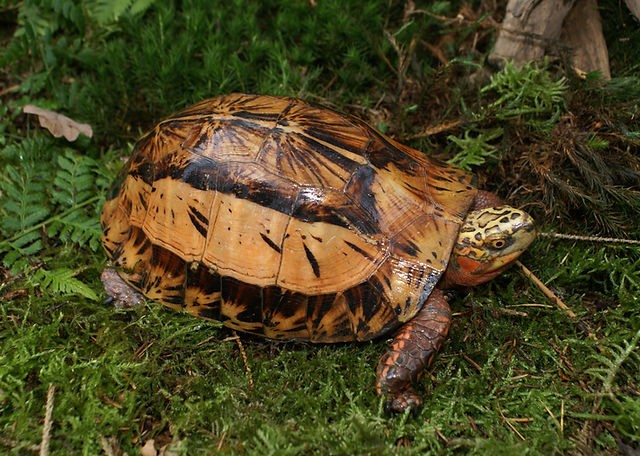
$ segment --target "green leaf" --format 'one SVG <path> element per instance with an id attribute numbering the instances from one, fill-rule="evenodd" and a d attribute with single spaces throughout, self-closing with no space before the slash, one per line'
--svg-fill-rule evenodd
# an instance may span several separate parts
<path id="1" fill-rule="evenodd" d="M 30 280 L 33 285 L 38 285 L 44 290 L 50 291 L 54 293 L 65 295 L 79 295 L 95 301 L 97 301 L 98 297 L 94 290 L 76 278 L 78 272 L 67 268 L 61 268 L 50 271 L 41 268 L 35 272 Z"/>

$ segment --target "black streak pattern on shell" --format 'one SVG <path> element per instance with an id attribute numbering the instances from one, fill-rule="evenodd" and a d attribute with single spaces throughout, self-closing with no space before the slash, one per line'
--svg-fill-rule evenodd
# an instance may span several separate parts
<path id="1" fill-rule="evenodd" d="M 376 140 L 371 142 L 369 147 L 366 152 L 366 156 L 370 162 L 375 168 L 382 169 L 388 168 L 388 164 L 393 164 L 397 168 L 410 175 L 414 175 L 414 170 L 420 169 L 418 163 L 408 156 L 400 151 L 383 136 L 373 130 L 369 130 Z"/>
<path id="2" fill-rule="evenodd" d="M 260 233 L 261 238 L 264 240 L 266 244 L 278 253 L 281 253 L 281 248 L 272 240 L 267 236 L 263 233 Z"/>
<path id="3" fill-rule="evenodd" d="M 192 224 L 201 235 L 205 238 L 207 237 L 208 220 L 202 213 L 198 211 L 195 207 L 189 206 L 188 214 Z"/>
<path id="4" fill-rule="evenodd" d="M 347 246 L 351 248 L 351 249 L 364 257 L 369 258 L 367 259 L 372 259 L 368 253 L 356 245 L 348 241 L 344 241 Z"/>
<path id="5" fill-rule="evenodd" d="M 221 277 L 221 286 L 223 305 L 223 311 L 226 306 L 238 308 L 240 311 L 237 315 L 237 319 L 243 322 L 250 323 L 262 323 L 262 313 L 261 306 L 256 304 L 262 302 L 262 288 L 253 285 L 249 285 L 230 277 Z"/>
<path id="6" fill-rule="evenodd" d="M 312 268 L 313 272 L 316 277 L 320 277 L 320 272 L 319 265 L 317 260 L 311 251 L 306 245 L 307 244 L 303 244 L 303 249 L 304 247 L 305 254 Z"/>
<path id="7" fill-rule="evenodd" d="M 306 128 L 306 132 L 312 137 L 316 139 L 336 147 L 344 149 L 350 152 L 355 154 L 362 155 L 364 151 L 356 147 L 351 146 L 350 144 L 344 141 L 340 141 L 338 137 L 329 130 L 321 125 L 318 127 L 310 127 Z"/>
<path id="8" fill-rule="evenodd" d="M 288 215 L 292 215 L 305 222 L 324 222 L 347 228 L 354 228 L 363 234 L 370 235 L 378 233 L 378 226 L 372 223 L 376 213 L 374 195 L 367 191 L 367 186 L 373 178 L 373 170 L 367 172 L 359 170 L 358 175 L 367 176 L 358 190 L 354 190 L 358 196 L 358 206 L 352 205 L 332 206 L 316 199 L 318 193 L 314 193 L 314 198 L 307 198 L 305 192 L 299 191 L 296 198 L 293 193 L 296 187 L 279 185 L 270 181 L 252 182 L 250 173 L 245 176 L 233 176 L 228 170 L 228 164 L 219 164 L 211 159 L 193 158 L 185 167 L 165 167 L 156 172 L 158 179 L 169 177 L 182 181 L 199 190 L 216 190 L 224 194 L 229 194 L 241 199 L 245 199 Z M 370 217 L 363 218 L 359 207 L 365 207 Z"/>
<path id="9" fill-rule="evenodd" d="M 353 161 L 334 149 L 319 142 L 311 137 L 304 135 L 300 135 L 300 138 L 313 150 L 328 160 L 332 163 L 338 164 L 340 169 L 355 170 L 360 164 L 360 163 Z"/>
<path id="10" fill-rule="evenodd" d="M 377 209 L 375 195 L 371 189 L 372 185 L 376 178 L 376 170 L 369 166 L 362 166 L 353 173 L 346 187 L 346 192 L 349 196 L 360 207 L 364 209 L 373 220 L 379 220 L 380 216 Z"/>

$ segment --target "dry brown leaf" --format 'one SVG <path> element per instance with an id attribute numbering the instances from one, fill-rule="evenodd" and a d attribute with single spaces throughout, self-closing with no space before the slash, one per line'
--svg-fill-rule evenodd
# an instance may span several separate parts
<path id="1" fill-rule="evenodd" d="M 154 443 L 154 439 L 148 439 L 140 451 L 141 456 L 157 456 L 157 451 L 155 448 Z"/>
<path id="2" fill-rule="evenodd" d="M 48 110 L 32 105 L 26 105 L 22 108 L 24 113 L 37 115 L 40 125 L 50 131 L 53 136 L 57 138 L 63 136 L 69 141 L 75 141 L 81 133 L 90 138 L 92 137 L 92 127 L 88 124 L 81 124 L 66 116 L 56 112 Z"/>
<path id="3" fill-rule="evenodd" d="M 639 22 L 640 20 L 640 0 L 625 0 L 625 2 L 631 12 L 636 18 Z"/>

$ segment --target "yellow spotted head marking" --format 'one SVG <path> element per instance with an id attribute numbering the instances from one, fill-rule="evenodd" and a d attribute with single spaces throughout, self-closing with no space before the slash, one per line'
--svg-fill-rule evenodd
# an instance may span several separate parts
<path id="1" fill-rule="evenodd" d="M 473 211 L 467 214 L 453 249 L 450 263 L 449 280 L 458 285 L 475 285 L 489 280 L 496 276 L 517 259 L 522 252 L 530 245 L 536 235 L 533 219 L 526 212 L 507 206 L 497 206 Z"/>

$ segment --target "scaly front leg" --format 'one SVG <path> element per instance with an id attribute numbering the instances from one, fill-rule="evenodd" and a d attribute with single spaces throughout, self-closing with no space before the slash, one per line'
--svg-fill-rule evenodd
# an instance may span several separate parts
<path id="1" fill-rule="evenodd" d="M 442 291 L 435 288 L 422 308 L 413 319 L 404 324 L 398 331 L 387 353 L 380 359 L 377 369 L 377 393 L 389 396 L 386 406 L 388 410 L 401 413 L 408 409 L 416 413 L 422 405 L 422 398 L 415 389 L 416 384 L 426 369 L 432 362 L 448 333 L 451 317 L 451 311 Z"/>

